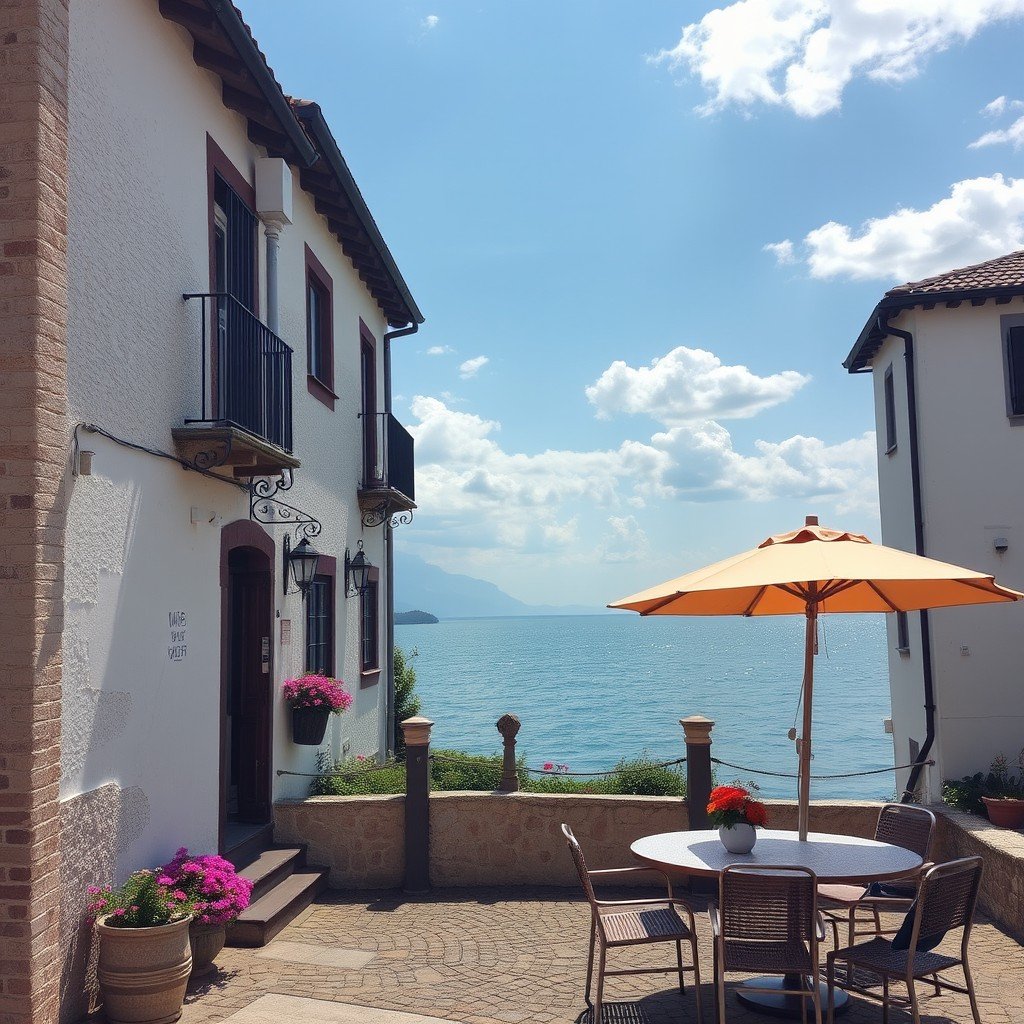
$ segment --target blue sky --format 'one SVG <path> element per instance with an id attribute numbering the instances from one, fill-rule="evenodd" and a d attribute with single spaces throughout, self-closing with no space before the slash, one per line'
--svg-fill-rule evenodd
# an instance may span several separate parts
<path id="1" fill-rule="evenodd" d="M 816 512 L 825 523 L 878 534 L 870 379 L 848 376 L 839 365 L 875 303 L 890 285 L 1003 254 L 1024 244 L 1024 179 L 1017 179 L 1024 128 L 1024 87 L 1018 82 L 1024 0 L 745 0 L 735 3 L 498 0 L 378 3 L 242 0 L 243 12 L 286 91 L 318 101 L 427 319 L 419 335 L 395 343 L 395 411 L 417 436 L 419 514 L 396 534 L 399 546 L 453 571 L 486 578 L 528 602 L 600 604 L 758 542 Z"/>

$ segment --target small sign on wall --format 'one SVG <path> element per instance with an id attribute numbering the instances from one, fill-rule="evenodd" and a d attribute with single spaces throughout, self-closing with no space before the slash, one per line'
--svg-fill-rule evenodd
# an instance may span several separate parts
<path id="1" fill-rule="evenodd" d="M 167 649 L 169 660 L 176 662 L 184 661 L 187 656 L 187 618 L 184 610 L 168 611 L 170 642 Z"/>
<path id="2" fill-rule="evenodd" d="M 292 623 L 290 619 L 282 619 L 280 623 L 280 642 L 282 646 L 290 645 L 292 633 Z"/>

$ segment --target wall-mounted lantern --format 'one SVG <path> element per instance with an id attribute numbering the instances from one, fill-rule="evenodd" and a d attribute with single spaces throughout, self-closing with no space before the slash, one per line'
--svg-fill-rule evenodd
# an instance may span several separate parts
<path id="1" fill-rule="evenodd" d="M 304 538 L 294 549 L 290 547 L 290 536 L 286 534 L 284 540 L 284 594 L 289 594 L 289 575 L 304 600 L 315 577 L 319 554 L 310 544 L 308 538 Z"/>
<path id="2" fill-rule="evenodd" d="M 354 557 L 350 557 L 349 550 L 346 548 L 345 561 L 346 596 L 361 596 L 365 591 L 371 566 L 363 551 L 363 542 L 359 540 L 357 552 Z"/>

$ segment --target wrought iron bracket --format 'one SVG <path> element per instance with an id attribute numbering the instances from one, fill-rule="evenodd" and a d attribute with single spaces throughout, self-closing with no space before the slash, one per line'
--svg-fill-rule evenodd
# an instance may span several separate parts
<path id="1" fill-rule="evenodd" d="M 191 458 L 192 465 L 199 470 L 208 471 L 221 466 L 225 464 L 231 455 L 233 446 L 233 438 L 229 435 L 226 439 L 212 441 L 210 448 L 201 450 L 194 453 Z"/>
<path id="2" fill-rule="evenodd" d="M 314 516 L 278 498 L 279 493 L 289 491 L 293 482 L 290 472 L 276 477 L 266 477 L 254 478 L 250 485 L 250 520 L 267 525 L 287 525 L 293 528 L 296 541 L 317 536 L 321 533 L 322 525 Z"/>
<path id="3" fill-rule="evenodd" d="M 404 509 L 394 512 L 390 511 L 392 507 L 389 501 L 385 500 L 366 510 L 362 513 L 361 520 L 363 526 L 369 528 L 385 525 L 389 529 L 394 529 L 400 525 L 409 525 L 413 520 L 413 511 L 409 509 Z"/>

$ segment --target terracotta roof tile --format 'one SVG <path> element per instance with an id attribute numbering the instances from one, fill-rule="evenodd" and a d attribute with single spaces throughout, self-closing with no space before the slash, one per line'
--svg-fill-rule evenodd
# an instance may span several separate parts
<path id="1" fill-rule="evenodd" d="M 1024 249 L 1009 254 L 990 260 L 917 281 L 905 283 L 889 290 L 886 296 L 904 296 L 912 294 L 975 290 L 979 289 L 1024 286 Z"/>

